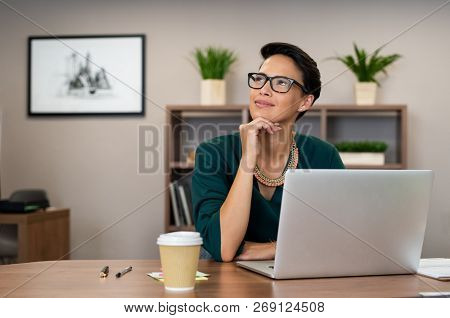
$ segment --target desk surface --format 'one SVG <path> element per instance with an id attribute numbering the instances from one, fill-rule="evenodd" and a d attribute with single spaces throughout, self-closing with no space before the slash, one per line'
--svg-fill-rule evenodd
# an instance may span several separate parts
<path id="1" fill-rule="evenodd" d="M 160 260 L 72 260 L 54 262 L 50 261 L 9 265 L 0 266 L 0 297 L 259 297 L 385 297 L 417 297 L 419 292 L 450 291 L 450 282 L 443 282 L 412 275 L 373 276 L 359 277 L 312 279 L 284 280 L 276 281 L 238 267 L 232 263 L 217 263 L 212 261 L 200 260 L 199 265 L 199 270 L 212 275 L 208 281 L 197 281 L 195 291 L 180 293 L 166 292 L 163 284 L 147 276 L 148 272 L 160 271 Z M 133 266 L 133 271 L 118 279 L 113 274 L 130 265 Z M 104 279 L 99 278 L 99 272 L 104 265 L 110 265 L 110 275 Z"/>

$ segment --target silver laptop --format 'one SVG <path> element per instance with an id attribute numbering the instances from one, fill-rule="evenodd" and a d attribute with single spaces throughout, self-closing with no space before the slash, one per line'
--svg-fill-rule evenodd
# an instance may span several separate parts
<path id="1" fill-rule="evenodd" d="M 431 195 L 433 172 L 428 170 L 297 170 L 286 171 L 281 207 L 275 261 L 238 261 L 237 265 L 275 279 L 330 277 L 398 274 L 415 273 L 419 265 Z"/>

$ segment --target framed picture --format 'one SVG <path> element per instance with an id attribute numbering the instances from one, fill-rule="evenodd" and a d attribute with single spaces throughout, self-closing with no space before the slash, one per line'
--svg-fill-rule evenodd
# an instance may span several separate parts
<path id="1" fill-rule="evenodd" d="M 145 115 L 145 35 L 92 35 L 83 36 L 29 37 L 28 44 L 28 116 L 66 115 Z"/>

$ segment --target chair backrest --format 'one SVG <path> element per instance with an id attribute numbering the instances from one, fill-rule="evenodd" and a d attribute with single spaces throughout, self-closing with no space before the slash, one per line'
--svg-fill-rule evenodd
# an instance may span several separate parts
<path id="1" fill-rule="evenodd" d="M 18 252 L 18 226 L 15 224 L 0 224 L 0 257 L 13 257 L 17 256 Z"/>

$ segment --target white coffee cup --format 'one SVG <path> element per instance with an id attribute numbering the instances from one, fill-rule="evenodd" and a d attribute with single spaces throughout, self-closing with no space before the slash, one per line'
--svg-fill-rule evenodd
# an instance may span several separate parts
<path id="1" fill-rule="evenodd" d="M 165 289 L 172 291 L 186 291 L 194 289 L 195 283 L 195 278 L 198 266 L 198 262 L 201 245 L 204 243 L 198 232 L 188 232 L 181 231 L 164 234 L 161 234 L 157 240 L 159 246 Z"/>

